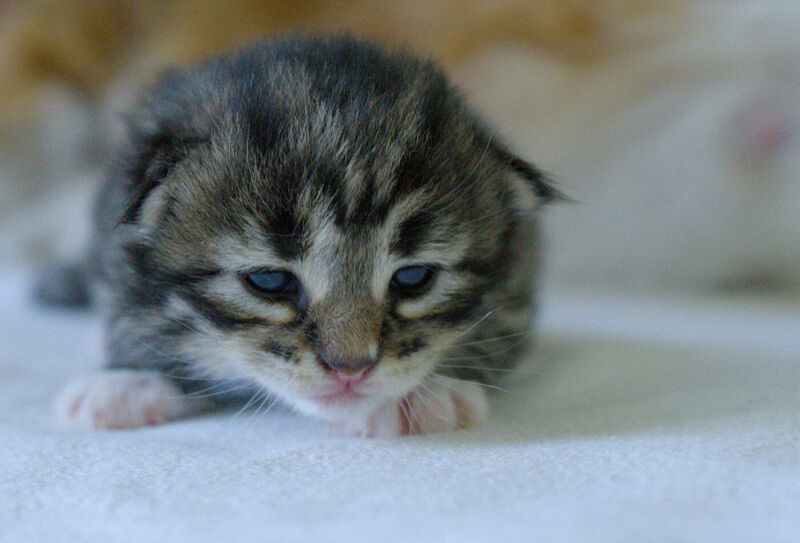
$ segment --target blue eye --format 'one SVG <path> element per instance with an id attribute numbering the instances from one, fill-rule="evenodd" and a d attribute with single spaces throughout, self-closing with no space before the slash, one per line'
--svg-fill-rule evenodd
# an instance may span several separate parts
<path id="1" fill-rule="evenodd" d="M 272 294 L 283 293 L 293 293 L 299 291 L 299 284 L 297 280 L 291 273 L 283 271 L 264 271 L 262 272 L 255 272 L 249 273 L 244 276 L 245 282 L 254 289 L 264 293 Z"/>
<path id="2" fill-rule="evenodd" d="M 399 269 L 395 272 L 391 280 L 391 286 L 396 289 L 408 291 L 416 291 L 420 290 L 429 284 L 434 275 L 434 270 L 426 266 L 410 266 Z"/>

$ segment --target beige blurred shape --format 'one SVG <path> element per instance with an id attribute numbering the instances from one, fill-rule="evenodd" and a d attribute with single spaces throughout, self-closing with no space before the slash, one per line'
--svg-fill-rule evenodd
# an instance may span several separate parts
<path id="1" fill-rule="evenodd" d="M 160 66 L 186 64 L 259 37 L 284 31 L 321 32 L 347 31 L 390 45 L 406 45 L 449 66 L 457 65 L 484 45 L 503 41 L 530 45 L 572 61 L 585 61 L 602 54 L 615 46 L 615 28 L 629 17 L 651 12 L 656 19 L 659 12 L 684 3 L 678 0 L 564 0 L 557 2 L 541 0 L 462 0 L 402 0 L 390 2 L 368 2 L 337 0 L 302 1 L 282 0 L 36 0 L 24 2 L 4 2 L 0 24 L 0 105 L 3 121 L 23 119 L 44 86 L 59 85 L 88 100 L 98 100 L 116 79 L 148 78 Z"/>

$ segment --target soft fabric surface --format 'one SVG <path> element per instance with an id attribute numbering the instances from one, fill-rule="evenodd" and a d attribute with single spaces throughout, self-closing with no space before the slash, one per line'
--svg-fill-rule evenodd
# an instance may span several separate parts
<path id="1" fill-rule="evenodd" d="M 275 407 L 268 413 L 226 413 L 134 431 L 80 433 L 56 427 L 50 412 L 51 397 L 68 378 L 100 366 L 100 323 L 90 315 L 41 310 L 30 305 L 24 273 L 0 273 L 0 541 L 240 541 L 788 541 L 800 539 L 800 310 L 796 301 L 640 299 L 549 294 L 540 323 L 540 345 L 529 364 L 506 379 L 507 392 L 495 392 L 491 422 L 477 431 L 384 440 L 343 438 L 327 433 L 324 425 Z"/>

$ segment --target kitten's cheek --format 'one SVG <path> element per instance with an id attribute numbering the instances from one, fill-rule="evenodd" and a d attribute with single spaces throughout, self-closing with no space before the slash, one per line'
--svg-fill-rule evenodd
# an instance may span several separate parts
<path id="1" fill-rule="evenodd" d="M 266 307 L 264 310 L 263 316 L 271 325 L 286 325 L 296 320 L 297 318 L 295 311 L 285 306 L 278 304 L 274 304 Z"/>
<path id="2" fill-rule="evenodd" d="M 427 312 L 427 305 L 417 301 L 412 300 L 398 303 L 395 310 L 400 317 L 407 319 L 417 319 L 423 317 Z"/>

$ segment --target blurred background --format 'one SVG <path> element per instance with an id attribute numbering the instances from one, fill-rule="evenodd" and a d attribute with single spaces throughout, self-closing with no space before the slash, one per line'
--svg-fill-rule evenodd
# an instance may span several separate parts
<path id="1" fill-rule="evenodd" d="M 800 0 L 202 0 L 0 0 L 0 497 L 0 525 L 7 541 L 101 540 L 156 541 L 364 540 L 531 541 L 797 541 L 800 494 L 800 17 Z M 392 46 L 403 45 L 441 62 L 471 102 L 520 154 L 548 172 L 575 203 L 550 206 L 544 215 L 548 247 L 535 353 L 492 392 L 492 415 L 484 430 L 402 441 L 338 440 L 313 422 L 261 406 L 245 416 L 210 416 L 140 432 L 83 434 L 56 429 L 50 402 L 71 378 L 97 371 L 103 358 L 98 316 L 42 310 L 32 304 L 31 270 L 57 260 L 77 258 L 87 240 L 91 201 L 114 143 L 121 135 L 120 114 L 139 88 L 168 66 L 181 66 L 268 34 L 346 31 Z"/>
<path id="2" fill-rule="evenodd" d="M 520 153 L 551 174 L 576 203 L 550 208 L 546 220 L 549 249 L 546 280 L 550 287 L 611 290 L 796 292 L 800 286 L 800 6 L 796 0 L 711 1 L 707 0 L 399 0 L 394 2 L 201 0 L 0 0 L 0 262 L 13 267 L 77 257 L 88 236 L 88 210 L 111 146 L 121 133 L 119 115 L 136 91 L 166 67 L 181 66 L 263 36 L 278 33 L 347 31 L 392 46 L 405 46 L 441 62 L 466 95 Z"/>

